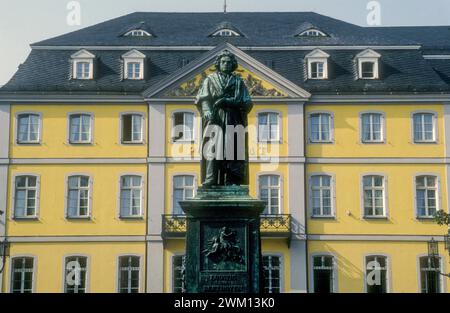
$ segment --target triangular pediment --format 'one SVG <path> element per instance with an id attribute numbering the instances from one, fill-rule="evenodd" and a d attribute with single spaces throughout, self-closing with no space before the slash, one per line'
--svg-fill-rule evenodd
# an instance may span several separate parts
<path id="1" fill-rule="evenodd" d="M 319 49 L 316 49 L 306 55 L 305 58 L 329 58 L 330 56 L 329 54 Z"/>
<path id="2" fill-rule="evenodd" d="M 132 50 L 131 50 L 122 55 L 122 58 L 134 58 L 141 59 L 146 58 L 146 55 L 135 49 L 134 49 Z"/>
<path id="3" fill-rule="evenodd" d="M 147 100 L 148 98 L 159 99 L 173 99 L 192 98 L 196 96 L 205 77 L 215 71 L 215 61 L 218 54 L 225 50 L 229 51 L 235 55 L 239 64 L 235 74 L 240 76 L 246 84 L 250 94 L 254 98 L 279 99 L 287 98 L 306 99 L 310 97 L 309 93 L 251 57 L 239 49 L 228 43 L 225 43 L 206 53 L 201 57 L 186 66 L 163 81 L 145 91 L 144 96 Z"/>
<path id="4" fill-rule="evenodd" d="M 357 54 L 356 58 L 380 58 L 381 56 L 380 54 L 375 51 L 371 49 L 367 49 Z"/>
<path id="5" fill-rule="evenodd" d="M 95 55 L 84 49 L 81 50 L 71 55 L 71 58 L 76 59 L 91 59 L 95 58 Z"/>

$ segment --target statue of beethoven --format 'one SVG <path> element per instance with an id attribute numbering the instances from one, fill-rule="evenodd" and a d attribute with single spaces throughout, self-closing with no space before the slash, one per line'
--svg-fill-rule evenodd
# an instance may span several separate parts
<path id="1" fill-rule="evenodd" d="M 247 116 L 253 106 L 249 93 L 242 79 L 234 73 L 238 66 L 237 60 L 233 54 L 226 50 L 218 55 L 215 63 L 216 72 L 207 76 L 203 82 L 196 99 L 196 105 L 202 116 L 203 133 L 201 145 L 202 160 L 201 164 L 202 174 L 202 184 L 207 187 L 229 185 L 248 185 L 248 153 Z"/>

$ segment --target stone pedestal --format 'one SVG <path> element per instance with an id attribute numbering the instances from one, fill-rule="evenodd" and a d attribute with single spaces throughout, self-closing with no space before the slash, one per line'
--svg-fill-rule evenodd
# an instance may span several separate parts
<path id="1" fill-rule="evenodd" d="M 265 202 L 250 198 L 247 186 L 216 186 L 218 187 L 200 188 L 195 199 L 179 202 L 187 216 L 186 259 L 185 285 L 187 293 L 262 293 L 262 265 L 259 217 L 265 206 Z"/>

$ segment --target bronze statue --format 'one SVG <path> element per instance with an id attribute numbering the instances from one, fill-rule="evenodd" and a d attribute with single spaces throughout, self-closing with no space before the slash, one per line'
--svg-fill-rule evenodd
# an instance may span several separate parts
<path id="1" fill-rule="evenodd" d="M 219 54 L 215 62 L 216 72 L 207 76 L 204 80 L 196 99 L 196 105 L 202 116 L 203 133 L 201 146 L 202 160 L 202 180 L 203 186 L 248 185 L 248 153 L 247 116 L 253 106 L 249 93 L 241 77 L 233 73 L 238 67 L 237 60 L 233 54 L 226 50 Z"/>

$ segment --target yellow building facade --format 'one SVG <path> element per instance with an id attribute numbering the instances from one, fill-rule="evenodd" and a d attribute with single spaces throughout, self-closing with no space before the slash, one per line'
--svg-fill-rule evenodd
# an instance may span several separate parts
<path id="1" fill-rule="evenodd" d="M 193 197 L 200 183 L 200 161 L 201 117 L 192 98 L 203 77 L 212 72 L 215 58 L 222 50 L 229 50 L 236 56 L 240 65 L 236 73 L 246 81 L 255 105 L 249 115 L 250 195 L 268 202 L 261 220 L 262 249 L 266 292 L 338 292 L 342 293 L 387 292 L 448 292 L 449 279 L 437 273 L 448 273 L 449 256 L 445 252 L 442 237 L 446 230 L 434 221 L 433 216 L 439 209 L 449 213 L 450 199 L 449 167 L 450 147 L 450 100 L 439 94 L 423 96 L 412 93 L 404 95 L 316 95 L 285 78 L 250 54 L 251 49 L 239 48 L 228 42 L 203 50 L 200 57 L 156 83 L 148 85 L 142 94 L 48 94 L 36 96 L 6 93 L 0 95 L 0 239 L 8 242 L 8 254 L 1 259 L 0 292 L 82 292 L 103 293 L 126 292 L 183 292 L 183 282 L 186 218 L 177 201 Z M 98 52 L 88 47 L 68 48 L 77 75 L 77 62 L 90 62 Z M 441 253 L 437 259 L 428 257 L 427 244 L 432 238 L 438 240 Z M 124 67 L 131 55 L 135 63 L 145 55 L 134 49 L 128 52 L 122 61 Z M 316 59 L 328 54 L 309 47 Z M 360 58 L 374 58 L 378 53 L 370 52 Z"/>

